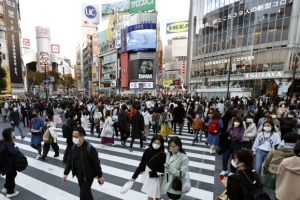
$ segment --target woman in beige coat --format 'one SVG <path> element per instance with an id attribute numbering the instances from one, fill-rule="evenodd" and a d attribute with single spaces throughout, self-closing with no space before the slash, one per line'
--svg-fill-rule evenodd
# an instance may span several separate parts
<path id="1" fill-rule="evenodd" d="M 173 190 L 172 188 L 172 184 L 174 180 L 176 177 L 180 179 L 180 173 L 181 175 L 181 179 L 186 176 L 187 171 L 188 173 L 188 168 L 189 160 L 183 148 L 182 147 L 182 143 L 179 137 L 176 136 L 169 139 L 168 144 L 168 153 L 166 153 L 166 158 L 165 171 L 162 184 L 162 189 L 163 193 L 166 193 L 169 198 L 173 200 L 180 199 L 181 197 L 182 190 L 178 191 Z"/>
<path id="2" fill-rule="evenodd" d="M 300 191 L 298 185 L 299 185 L 300 175 L 300 143 L 298 143 L 294 149 L 295 156 L 288 158 L 283 159 L 283 160 L 279 166 L 277 171 L 276 188 L 275 192 L 276 194 L 276 198 L 279 200 L 299 200 L 300 196 Z"/>

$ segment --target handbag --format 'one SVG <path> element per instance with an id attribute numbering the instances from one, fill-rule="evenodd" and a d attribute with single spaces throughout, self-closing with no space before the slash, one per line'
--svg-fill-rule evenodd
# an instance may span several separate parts
<path id="1" fill-rule="evenodd" d="M 172 185 L 172 189 L 176 191 L 182 191 L 182 181 L 180 180 L 181 176 L 181 170 L 180 173 L 180 177 L 179 175 L 179 179 L 177 176 L 173 181 Z"/>
<path id="2" fill-rule="evenodd" d="M 20 172 L 24 170 L 25 170 L 28 165 L 28 163 L 27 159 L 22 152 L 19 151 L 16 156 L 13 157 L 13 162 L 15 169 L 19 172 Z"/>
<path id="3" fill-rule="evenodd" d="M 271 173 L 266 166 L 265 168 L 264 166 L 265 175 L 264 180 L 263 178 L 262 184 L 266 187 L 270 189 L 275 190 L 276 184 L 276 174 Z"/>
<path id="4" fill-rule="evenodd" d="M 113 128 L 109 123 L 105 123 L 102 131 L 104 133 L 102 134 L 106 136 L 107 135 L 112 135 L 113 133 Z"/>

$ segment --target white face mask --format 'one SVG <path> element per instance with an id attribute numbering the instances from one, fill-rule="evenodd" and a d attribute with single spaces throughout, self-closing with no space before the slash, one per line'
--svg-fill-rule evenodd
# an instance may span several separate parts
<path id="1" fill-rule="evenodd" d="M 271 115 L 271 116 L 274 120 L 276 117 L 276 115 Z"/>
<path id="2" fill-rule="evenodd" d="M 72 140 L 74 144 L 79 144 L 80 143 L 79 138 L 74 138 L 73 136 Z"/>
<path id="3" fill-rule="evenodd" d="M 77 115 L 75 115 L 74 118 L 75 121 L 77 119 Z"/>
<path id="4" fill-rule="evenodd" d="M 253 123 L 253 119 L 249 118 L 246 120 L 248 123 Z"/>
<path id="5" fill-rule="evenodd" d="M 17 108 L 13 108 L 14 111 L 17 111 Z"/>
<path id="6" fill-rule="evenodd" d="M 168 110 L 164 110 L 164 112 L 168 112 Z"/>
<path id="7" fill-rule="evenodd" d="M 200 116 L 197 115 L 196 118 L 199 119 L 200 119 Z"/>
<path id="8" fill-rule="evenodd" d="M 240 123 L 238 122 L 234 122 L 234 127 L 236 127 L 240 125 Z"/>
<path id="9" fill-rule="evenodd" d="M 285 105 L 282 105 L 282 108 L 285 108 Z"/>
<path id="10" fill-rule="evenodd" d="M 235 161 L 232 159 L 231 161 L 231 165 L 235 168 L 237 168 L 238 167 Z"/>
<path id="11" fill-rule="evenodd" d="M 270 132 L 272 128 L 270 127 L 264 127 L 264 129 L 266 132 Z"/>
<path id="12" fill-rule="evenodd" d="M 288 118 L 293 118 L 295 116 L 293 115 L 288 115 Z"/>
<path id="13" fill-rule="evenodd" d="M 152 146 L 154 149 L 159 149 L 161 145 L 153 143 Z"/>

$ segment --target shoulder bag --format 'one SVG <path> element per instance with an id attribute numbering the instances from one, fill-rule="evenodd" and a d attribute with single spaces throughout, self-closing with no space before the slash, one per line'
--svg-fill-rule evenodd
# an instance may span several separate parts
<path id="1" fill-rule="evenodd" d="M 172 189 L 176 191 L 182 191 L 182 185 L 181 176 L 181 172 L 180 170 L 180 175 L 178 179 L 178 177 L 174 177 L 176 178 L 174 179 L 172 185 Z"/>
<path id="2" fill-rule="evenodd" d="M 266 166 L 265 168 L 264 166 L 265 176 L 262 182 L 262 183 L 264 186 L 273 190 L 275 190 L 276 182 L 276 174 L 271 173 Z"/>

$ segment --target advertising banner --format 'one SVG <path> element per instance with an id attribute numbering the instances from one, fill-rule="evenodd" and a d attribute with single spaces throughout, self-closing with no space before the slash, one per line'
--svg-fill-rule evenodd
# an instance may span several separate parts
<path id="1" fill-rule="evenodd" d="M 113 16 L 109 16 L 108 21 L 108 25 L 106 31 L 106 40 L 109 40 L 113 38 L 115 34 L 116 30 L 117 21 L 118 19 L 117 20 L 117 15 L 111 15 Z"/>
<path id="2" fill-rule="evenodd" d="M 138 89 L 140 88 L 140 84 L 143 84 L 143 89 L 153 89 L 153 82 L 131 82 L 130 85 L 130 89 Z"/>
<path id="3" fill-rule="evenodd" d="M 152 59 L 142 59 L 138 60 L 130 61 L 130 80 L 132 81 L 136 80 L 140 81 L 145 82 L 145 81 L 154 80 L 154 60 Z"/>
<path id="4" fill-rule="evenodd" d="M 109 16 L 117 14 L 120 16 L 121 15 L 129 14 L 129 8 L 130 10 L 129 4 L 129 0 L 125 0 L 121 1 L 115 2 L 104 4 L 101 5 L 102 20 L 109 18 Z"/>
<path id="5" fill-rule="evenodd" d="M 97 55 L 98 53 L 98 33 L 93 33 L 92 38 L 92 44 L 93 54 Z"/>
<path id="6" fill-rule="evenodd" d="M 30 39 L 23 38 L 23 46 L 30 47 Z"/>
<path id="7" fill-rule="evenodd" d="M 169 87 L 173 82 L 173 80 L 163 80 L 162 85 L 165 87 Z"/>
<path id="8" fill-rule="evenodd" d="M 128 68 L 128 62 L 129 56 L 127 52 L 125 52 L 121 54 L 121 87 L 124 88 L 128 88 L 129 79 Z"/>
<path id="9" fill-rule="evenodd" d="M 59 54 L 60 52 L 60 45 L 55 44 L 51 44 L 51 53 L 55 54 Z"/>
<path id="10" fill-rule="evenodd" d="M 100 16 L 99 7 L 98 5 L 94 5 L 83 3 L 81 5 L 81 13 L 82 27 L 97 27 L 99 25 L 100 21 Z"/>
<path id="11" fill-rule="evenodd" d="M 182 63 L 181 70 L 181 74 L 184 79 L 185 77 L 186 72 L 185 74 L 186 71 L 186 60 L 183 60 Z"/>
<path id="12" fill-rule="evenodd" d="M 127 51 L 134 51 L 145 50 L 156 49 L 156 37 L 157 39 L 156 32 L 156 24 L 140 24 L 131 26 L 127 28 L 127 43 L 126 48 L 127 46 Z"/>
<path id="13" fill-rule="evenodd" d="M 159 53 L 159 70 L 162 71 L 163 69 L 163 53 L 162 49 Z"/>
<path id="14" fill-rule="evenodd" d="M 4 1 L 5 7 L 5 16 L 7 31 L 7 45 L 9 62 L 9 66 L 11 81 L 11 83 L 22 84 L 23 84 L 22 71 L 20 46 L 19 27 L 18 17 L 17 4 L 16 0 L 13 0 L 9 1 Z"/>
<path id="15" fill-rule="evenodd" d="M 121 50 L 122 52 L 126 52 L 127 50 L 127 32 L 126 31 L 128 30 L 124 29 L 121 31 Z"/>
<path id="16" fill-rule="evenodd" d="M 92 81 L 94 82 L 98 81 L 98 76 L 97 73 L 98 75 L 97 70 L 97 66 L 92 66 Z"/>
<path id="17" fill-rule="evenodd" d="M 171 23 L 167 23 L 166 26 L 166 34 L 182 33 L 187 32 L 188 32 L 188 29 L 189 23 L 186 19 L 186 21 L 180 21 Z"/>
<path id="18" fill-rule="evenodd" d="M 9 67 L 7 66 L 2 66 L 2 67 L 6 72 L 7 76 L 6 76 L 5 80 L 7 84 L 7 86 L 5 90 L 1 92 L 7 94 L 11 93 L 11 87 L 10 74 Z"/>
<path id="19" fill-rule="evenodd" d="M 130 0 L 130 13 L 135 13 L 135 12 L 151 10 L 155 10 L 156 1 L 154 0 Z"/>
<path id="20" fill-rule="evenodd" d="M 48 71 L 50 70 L 49 66 L 51 65 L 49 65 L 50 57 L 51 55 L 47 52 L 40 52 L 39 57 L 39 62 L 41 71 L 44 72 L 45 70 Z M 46 66 L 46 70 L 45 68 Z"/>

